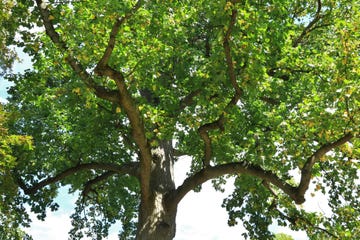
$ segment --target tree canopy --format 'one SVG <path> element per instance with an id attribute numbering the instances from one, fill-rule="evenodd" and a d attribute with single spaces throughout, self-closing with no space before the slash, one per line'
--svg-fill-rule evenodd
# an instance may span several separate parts
<path id="1" fill-rule="evenodd" d="M 12 197 L 14 201 L 4 219 L 17 225 L 27 225 L 27 218 L 19 218 L 26 204 L 41 220 L 46 217 L 46 209 L 57 210 L 58 204 L 54 201 L 59 187 L 69 185 L 70 192 L 81 191 L 72 219 L 71 238 L 76 239 L 87 236 L 97 239 L 107 236 L 110 225 L 121 222 L 120 239 L 172 239 L 175 235 L 177 205 L 189 191 L 201 191 L 201 184 L 210 180 L 219 191 L 229 175 L 235 177 L 235 190 L 222 204 L 229 214 L 229 226 L 242 222 L 247 231 L 245 237 L 256 239 L 269 239 L 273 237 L 267 226 L 274 223 L 296 230 L 305 230 L 311 239 L 355 239 L 360 237 L 359 159 L 360 93 L 360 2 L 353 0 L 318 0 L 314 1 L 266 0 L 165 1 L 133 0 L 116 1 L 102 0 L 18 1 L 3 1 L 7 6 L 6 19 L 18 19 L 1 25 L 0 33 L 7 37 L 5 46 L 2 42 L 1 51 L 7 52 L 12 45 L 20 47 L 32 58 L 33 67 L 23 74 L 9 74 L 5 77 L 14 83 L 6 110 L 17 114 L 8 121 L 9 135 L 31 136 L 33 149 L 25 152 L 11 145 L 11 160 L 0 160 L 11 183 L 1 181 L 2 185 L 11 187 L 11 191 L 0 191 L 2 199 Z M 333 216 L 307 211 L 300 208 L 311 183 L 328 197 Z M 180 186 L 174 185 L 173 166 L 180 156 L 191 156 L 192 164 L 188 176 Z M 11 64 L 10 58 L 2 58 L 0 64 Z"/>

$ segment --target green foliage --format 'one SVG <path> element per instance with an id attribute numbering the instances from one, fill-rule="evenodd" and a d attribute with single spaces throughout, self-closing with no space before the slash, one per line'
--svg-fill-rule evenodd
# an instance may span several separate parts
<path id="1" fill-rule="evenodd" d="M 18 196 L 17 182 L 11 172 L 17 167 L 21 159 L 16 156 L 24 156 L 28 155 L 28 152 L 32 150 L 32 140 L 30 137 L 18 135 L 12 135 L 8 133 L 7 124 L 12 117 L 3 109 L 3 105 L 0 104 L 0 213 L 1 211 L 0 220 L 0 239 L 9 239 L 13 240 L 28 239 L 32 239 L 19 229 L 19 225 L 27 226 L 29 220 L 27 214 L 20 211 L 25 211 L 23 204 L 24 199 Z"/>
<path id="2" fill-rule="evenodd" d="M 11 11 L 13 7 L 14 9 L 15 1 L 5 0 L 0 2 L 0 8 L 0 44 L 0 67 L 1 71 L 0 72 L 0 76 L 1 76 L 10 68 L 11 68 L 14 58 L 14 56 L 16 56 L 15 52 L 8 46 L 9 44 L 9 39 L 11 35 L 15 33 L 16 27 L 13 26 L 17 24 L 13 22 L 11 24 L 11 18 L 12 16 Z"/>
<path id="3" fill-rule="evenodd" d="M 126 88 L 138 112 L 141 118 L 147 143 L 154 148 L 163 140 L 173 140 L 179 152 L 192 157 L 191 177 L 203 169 L 204 149 L 208 146 L 199 129 L 207 124 L 217 123 L 207 133 L 211 141 L 211 166 L 243 162 L 245 166 L 254 166 L 275 174 L 282 181 L 295 187 L 299 183 L 289 174 L 303 168 L 317 150 L 336 141 L 346 134 L 353 134 L 351 140 L 318 159 L 311 170 L 316 190 L 327 194 L 333 213 L 332 217 L 306 212 L 300 208 L 280 189 L 259 178 L 244 174 L 236 176 L 234 193 L 225 200 L 223 206 L 229 211 L 229 226 L 241 220 L 248 231 L 244 236 L 256 239 L 270 239 L 269 225 L 274 222 L 294 229 L 307 231 L 311 239 L 320 239 L 324 236 L 345 239 L 359 238 L 359 192 L 360 60 L 359 56 L 360 36 L 360 7 L 358 1 L 286 1 L 281 0 L 250 1 L 141 1 L 142 5 L 130 16 L 136 1 L 99 1 L 48 1 L 43 7 L 51 13 L 45 20 L 41 18 L 41 9 L 31 1 L 3 1 L 0 5 L 0 32 L 1 66 L 11 66 L 10 44 L 20 46 L 32 58 L 33 69 L 21 74 L 10 74 L 5 77 L 15 84 L 9 92 L 11 96 L 8 108 L 14 115 L 9 122 L 9 130 L 0 127 L 0 178 L 6 188 L 1 188 L 0 197 L 13 205 L 2 204 L 0 211 L 14 224 L 25 224 L 19 217 L 25 203 L 43 220 L 47 209 L 56 210 L 58 206 L 53 201 L 60 186 L 71 185 L 71 191 L 82 191 L 87 184 L 94 183 L 87 196 L 80 196 L 73 217 L 72 238 L 79 238 L 86 235 L 98 240 L 107 235 L 109 226 L 117 221 L 122 223 L 122 239 L 134 237 L 140 202 L 141 188 L 137 177 L 121 176 L 100 170 L 80 171 L 47 185 L 33 194 L 27 194 L 20 190 L 15 178 L 20 176 L 26 188 L 35 185 L 40 181 L 59 174 L 74 167 L 92 163 L 125 165 L 142 159 L 136 139 L 135 129 L 121 91 L 119 101 L 108 101 L 100 96 L 98 85 L 109 94 L 122 89 L 116 78 L 103 77 L 96 71 L 112 36 L 115 41 L 108 65 L 122 74 Z M 41 29 L 33 29 L 49 20 L 58 35 L 52 39 Z M 220 191 L 227 178 L 223 176 L 213 181 L 214 187 Z M 111 34 L 114 23 L 124 17 L 116 37 Z M 96 181 L 104 174 L 110 174 L 100 182 Z M 225 49 L 228 42 L 230 50 L 228 54 Z M 14 38 L 16 32 L 20 39 Z"/>

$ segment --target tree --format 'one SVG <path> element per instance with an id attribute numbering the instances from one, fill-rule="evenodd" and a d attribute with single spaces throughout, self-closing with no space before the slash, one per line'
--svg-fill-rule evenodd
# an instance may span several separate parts
<path id="1" fill-rule="evenodd" d="M 14 6 L 15 2 L 9 0 L 5 0 L 0 3 L 0 40 L 0 54 L 1 52 L 0 59 L 0 77 L 5 74 L 6 71 L 11 67 L 16 56 L 16 53 L 8 45 L 14 38 L 17 27 L 16 19 L 11 19 L 12 15 L 11 16 L 11 11 Z M 14 22 L 10 24 L 11 20 Z"/>
<path id="2" fill-rule="evenodd" d="M 293 240 L 293 239 L 292 237 L 288 235 L 283 233 L 278 233 L 280 234 L 276 234 L 275 237 L 276 240 Z"/>
<path id="3" fill-rule="evenodd" d="M 13 149 L 20 153 L 20 152 L 24 155 L 31 150 L 32 147 L 31 138 L 27 136 L 13 135 L 8 134 L 8 130 L 6 126 L 8 120 L 12 116 L 4 111 L 2 104 L 0 104 L 0 168 L 0 212 L 2 213 L 0 216 L 0 240 L 7 239 L 13 240 L 22 239 L 31 239 L 31 237 L 25 234 L 19 227 L 19 222 L 26 224 L 29 220 L 27 215 L 20 212 L 25 210 L 22 206 L 18 206 L 19 200 L 17 193 L 17 184 L 11 173 L 12 170 L 15 169 L 18 163 L 16 158 L 13 153 Z"/>
<path id="4" fill-rule="evenodd" d="M 235 191 L 222 203 L 229 213 L 229 226 L 241 221 L 249 232 L 244 236 L 258 239 L 273 238 L 267 227 L 272 223 L 306 231 L 312 239 L 325 235 L 329 238 L 353 239 L 359 237 L 359 104 L 359 34 L 360 18 L 358 1 L 310 1 L 148 1 L 143 0 L 133 1 L 37 1 L 17 1 L 13 14 L 28 12 L 27 17 L 19 18 L 20 39 L 13 39 L 13 44 L 21 45 L 32 58 L 33 68 L 24 74 L 6 76 L 14 83 L 8 108 L 21 114 L 12 124 L 10 133 L 33 136 L 34 149 L 30 155 L 16 155 L 20 162 L 10 171 L 18 187 L 17 197 L 19 205 L 29 204 L 40 219 L 45 219 L 45 209 L 57 210 L 58 205 L 53 201 L 59 187 L 69 184 L 71 192 L 81 191 L 72 220 L 71 238 L 78 239 L 86 235 L 99 239 L 107 235 L 109 226 L 117 221 L 121 222 L 120 239 L 172 239 L 175 235 L 177 205 L 189 191 L 201 189 L 201 184 L 211 179 L 219 191 L 228 176 L 235 176 Z M 297 206 L 303 203 L 310 184 L 314 184 L 316 190 L 327 194 L 334 215 L 330 218 L 317 213 L 307 212 Z M 191 170 L 182 185 L 176 187 L 173 178 L 173 164 L 182 154 L 192 158 Z"/>

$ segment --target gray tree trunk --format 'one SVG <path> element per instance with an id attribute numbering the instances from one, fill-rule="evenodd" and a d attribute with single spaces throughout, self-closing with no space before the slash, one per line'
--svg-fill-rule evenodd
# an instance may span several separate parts
<path id="1" fill-rule="evenodd" d="M 150 188 L 151 186 L 151 196 L 146 205 L 150 207 L 146 209 L 140 208 L 137 235 L 136 239 L 141 240 L 166 240 L 175 238 L 176 226 L 176 208 L 169 209 L 166 205 L 166 195 L 175 189 L 174 175 L 173 172 L 174 158 L 172 153 L 173 151 L 171 141 L 162 141 L 159 147 L 152 150 L 153 160 L 152 166 L 151 181 Z"/>

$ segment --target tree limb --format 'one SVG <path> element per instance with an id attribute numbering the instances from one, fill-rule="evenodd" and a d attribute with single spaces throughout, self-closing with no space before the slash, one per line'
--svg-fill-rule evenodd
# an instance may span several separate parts
<path id="1" fill-rule="evenodd" d="M 183 197 L 197 186 L 202 184 L 211 179 L 219 177 L 228 174 L 246 174 L 254 176 L 259 178 L 276 186 L 282 190 L 287 194 L 293 199 L 296 199 L 296 188 L 287 183 L 281 179 L 275 174 L 269 171 L 265 170 L 258 166 L 244 162 L 237 162 L 235 163 L 231 163 L 214 166 L 215 167 L 210 166 L 201 170 L 193 175 L 189 177 L 184 181 L 182 185 L 178 187 L 175 191 L 169 194 L 168 199 L 168 207 L 172 208 L 176 207 Z"/>
<path id="2" fill-rule="evenodd" d="M 247 174 L 262 179 L 265 186 L 270 189 L 269 183 L 279 188 L 298 204 L 302 204 L 305 200 L 304 195 L 308 188 L 311 177 L 311 170 L 316 160 L 317 160 L 331 150 L 345 143 L 351 139 L 354 136 L 350 133 L 345 135 L 336 141 L 328 144 L 325 144 L 312 155 L 305 164 L 302 170 L 301 182 L 297 188 L 289 184 L 270 171 L 265 170 L 259 166 L 243 162 L 231 163 L 214 166 L 215 167 L 210 166 L 201 170 L 188 178 L 173 192 L 168 195 L 168 207 L 172 208 L 176 206 L 186 194 L 192 190 L 197 186 L 202 184 L 208 180 L 229 174 Z"/>
<path id="3" fill-rule="evenodd" d="M 146 137 L 145 132 L 145 127 L 141 115 L 137 106 L 126 86 L 124 76 L 121 72 L 114 69 L 107 65 L 105 66 L 97 66 L 94 72 L 100 76 L 106 76 L 114 80 L 120 93 L 119 102 L 120 106 L 124 109 L 129 120 L 132 130 L 132 136 L 134 140 L 140 151 L 140 166 L 141 170 L 140 179 L 141 189 L 142 193 L 141 196 L 143 199 L 142 203 L 147 203 L 150 196 L 151 196 L 150 191 L 151 165 L 152 161 L 151 148 Z"/>
<path id="4" fill-rule="evenodd" d="M 77 59 L 73 56 L 71 54 L 66 43 L 62 40 L 60 36 L 56 31 L 50 17 L 50 11 L 45 7 L 43 5 L 44 2 L 41 0 L 36 0 L 37 5 L 47 34 L 50 38 L 53 43 L 62 51 L 64 51 L 66 55 L 65 60 L 70 66 L 78 75 L 82 80 L 88 88 L 89 88 L 93 91 L 97 97 L 116 103 L 118 102 L 119 94 L 117 91 L 106 89 L 106 88 L 95 83 L 94 79 L 92 79 L 89 73 L 87 73 L 85 69 Z"/>
<path id="5" fill-rule="evenodd" d="M 60 36 L 56 31 L 49 17 L 50 13 L 48 9 L 42 7 L 43 0 L 36 0 L 47 34 L 51 39 L 59 48 L 67 53 L 66 61 L 81 78 L 86 85 L 95 92 L 97 96 L 111 101 L 121 105 L 125 110 L 131 124 L 134 141 L 139 147 L 141 155 L 140 166 L 142 170 L 141 173 L 140 180 L 142 188 L 142 196 L 144 199 L 148 199 L 150 195 L 149 190 L 151 167 L 151 162 L 152 160 L 150 148 L 145 135 L 144 125 L 138 109 L 126 87 L 125 80 L 122 73 L 111 68 L 107 63 L 113 48 L 113 44 L 115 43 L 115 36 L 122 22 L 120 21 L 114 25 L 107 49 L 104 54 L 102 59 L 93 72 L 100 76 L 107 76 L 115 81 L 118 89 L 118 91 L 111 91 L 107 90 L 103 87 L 97 85 L 95 82 L 85 70 L 83 66 L 78 62 L 76 58 L 72 56 L 65 42 L 61 40 Z M 141 5 L 141 0 L 139 0 L 133 9 L 136 10 Z"/>
<path id="6" fill-rule="evenodd" d="M 210 164 L 211 156 L 212 154 L 211 139 L 209 136 L 208 131 L 218 129 L 223 129 L 224 115 L 223 117 L 223 113 L 219 118 L 219 119 L 211 123 L 209 123 L 205 124 L 200 127 L 199 126 L 198 132 L 200 136 L 204 142 L 205 147 L 204 148 L 204 153 L 203 165 L 204 167 L 208 167 Z"/>
<path id="7" fill-rule="evenodd" d="M 25 184 L 19 176 L 18 181 L 19 187 L 23 189 L 24 193 L 29 195 L 34 194 L 39 190 L 44 187 L 51 184 L 55 183 L 64 179 L 79 172 L 87 170 L 105 170 L 113 172 L 117 174 L 123 174 L 121 175 L 127 174 L 133 176 L 138 176 L 139 168 L 139 162 L 131 162 L 120 165 L 112 163 L 87 163 L 78 165 L 67 169 L 59 173 L 53 177 L 50 177 L 39 182 L 29 187 Z"/>
<path id="8" fill-rule="evenodd" d="M 344 144 L 354 137 L 353 136 L 350 132 L 342 137 L 335 141 L 324 145 L 319 148 L 313 155 L 308 158 L 301 171 L 301 178 L 300 183 L 297 189 L 297 199 L 294 201 L 299 204 L 303 203 L 305 200 L 304 195 L 309 186 L 309 184 L 311 179 L 311 175 L 312 169 L 317 160 L 318 160 L 328 152 Z"/>

